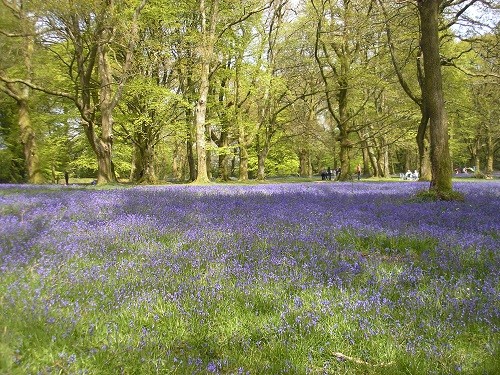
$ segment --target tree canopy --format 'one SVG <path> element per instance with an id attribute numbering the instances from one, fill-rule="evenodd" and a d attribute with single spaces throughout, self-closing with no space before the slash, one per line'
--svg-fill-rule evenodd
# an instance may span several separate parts
<path id="1" fill-rule="evenodd" d="M 349 179 L 359 163 L 365 176 L 385 177 L 409 170 L 419 170 L 421 179 L 430 181 L 430 188 L 450 192 L 452 170 L 473 167 L 478 175 L 489 175 L 500 166 L 498 156 L 500 133 L 498 86 L 500 82 L 498 58 L 500 3 L 494 0 L 415 0 L 409 1 L 357 0 L 189 0 L 71 1 L 3 0 L 0 6 L 0 93 L 0 181 L 5 182 L 57 182 L 65 172 L 74 177 L 92 177 L 99 183 L 119 182 L 152 183 L 168 180 L 206 182 L 213 180 L 264 178 L 270 175 L 297 175 L 309 177 L 327 168 L 340 169 L 340 180 Z"/>

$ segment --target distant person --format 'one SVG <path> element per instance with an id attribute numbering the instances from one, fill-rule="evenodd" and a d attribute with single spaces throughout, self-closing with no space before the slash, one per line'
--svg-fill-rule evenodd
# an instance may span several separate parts
<path id="1" fill-rule="evenodd" d="M 360 180 L 361 171 L 361 167 L 359 163 L 356 168 L 356 172 L 358 181 Z"/>
<path id="2" fill-rule="evenodd" d="M 326 180 L 327 178 L 327 172 L 323 169 L 321 172 L 321 176 L 322 180 Z"/>
<path id="3" fill-rule="evenodd" d="M 69 185 L 69 175 L 67 171 L 64 172 L 65 185 Z"/>
<path id="4" fill-rule="evenodd" d="M 327 179 L 330 180 L 332 179 L 332 171 L 330 167 L 328 167 L 327 170 Z"/>
<path id="5" fill-rule="evenodd" d="M 410 169 L 408 169 L 405 175 L 405 179 L 409 180 L 410 179 L 412 178 L 412 173 Z"/>
<path id="6" fill-rule="evenodd" d="M 419 178 L 419 174 L 417 170 L 416 169 L 413 173 L 412 177 L 414 180 L 418 180 Z"/>

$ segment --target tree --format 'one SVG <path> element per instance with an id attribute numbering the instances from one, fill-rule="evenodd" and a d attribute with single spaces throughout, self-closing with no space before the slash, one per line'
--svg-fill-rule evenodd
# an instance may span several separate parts
<path id="1" fill-rule="evenodd" d="M 449 140 L 448 127 L 445 109 L 442 80 L 439 34 L 439 22 L 440 6 L 444 0 L 418 0 L 418 8 L 420 16 L 421 32 L 421 39 L 420 46 L 422 50 L 424 62 L 424 72 L 423 99 L 428 112 L 430 131 L 430 150 L 432 177 L 430 187 L 438 196 L 443 198 L 449 195 L 452 191 L 452 167 L 449 146 Z"/>
<path id="2" fill-rule="evenodd" d="M 211 65 L 214 61 L 214 53 L 216 44 L 225 34 L 230 29 L 236 25 L 261 12 L 269 6 L 268 4 L 261 5 L 259 1 L 248 0 L 243 2 L 235 9 L 234 2 L 229 2 L 218 0 L 200 0 L 198 9 L 200 16 L 200 33 L 197 46 L 200 64 L 199 68 L 200 72 L 200 81 L 198 97 L 196 102 L 195 115 L 196 146 L 197 154 L 197 183 L 205 183 L 209 182 L 207 167 L 206 124 L 207 104 L 210 85 Z M 271 3 L 275 0 L 270 0 Z"/>
<path id="3" fill-rule="evenodd" d="M 0 35 L 7 38 L 14 39 L 21 42 L 16 46 L 9 45 L 8 49 L 14 48 L 18 51 L 12 55 L 22 55 L 22 61 L 11 61 L 11 70 L 16 70 L 16 68 L 22 68 L 17 72 L 25 82 L 31 82 L 33 75 L 33 57 L 35 49 L 35 39 L 36 35 L 35 28 L 36 17 L 30 16 L 30 11 L 25 1 L 13 1 L 3 0 L 2 12 L 1 17 L 5 22 L 6 25 L 12 25 L 13 30 L 0 29 Z M 29 86 L 14 82 L 7 77 L 4 72 L 5 66 L 0 69 L 0 80 L 2 83 L 0 90 L 16 101 L 18 113 L 18 123 L 20 140 L 23 147 L 25 166 L 27 173 L 27 180 L 31 183 L 40 183 L 45 180 L 41 171 L 38 147 L 34 128 L 33 128 L 30 115 L 30 105 L 31 90 Z"/>
<path id="4" fill-rule="evenodd" d="M 132 11 L 131 20 L 123 25 L 119 20 L 118 15 L 121 11 L 128 15 L 127 9 L 115 5 L 113 0 L 107 0 L 98 4 L 90 4 L 83 0 L 71 2 L 69 7 L 57 1 L 47 1 L 38 5 L 33 11 L 38 15 L 38 26 L 45 36 L 43 43 L 46 49 L 52 52 L 66 70 L 71 86 L 66 92 L 52 88 L 47 80 L 38 84 L 23 79 L 3 80 L 8 83 L 15 82 L 51 95 L 61 96 L 72 101 L 79 110 L 83 128 L 89 143 L 96 156 L 98 167 L 97 180 L 98 184 L 117 181 L 112 160 L 113 132 L 113 111 L 119 101 L 132 59 L 137 30 L 137 18 L 148 0 L 142 0 Z M 126 48 L 118 48 L 122 55 L 122 60 L 110 61 L 111 47 L 117 37 L 120 25 L 126 27 L 120 31 L 125 33 L 122 40 L 128 41 Z M 130 27 L 130 35 L 125 31 Z"/>
<path id="5" fill-rule="evenodd" d="M 371 2 L 365 1 L 355 1 L 311 0 L 311 4 L 314 9 L 316 24 L 315 47 L 315 58 L 323 82 L 326 106 L 330 115 L 334 120 L 338 134 L 337 138 L 340 144 L 340 154 L 341 180 L 349 179 L 351 171 L 350 154 L 353 147 L 353 134 L 356 133 L 359 117 L 370 96 L 366 94 L 361 78 L 365 70 L 373 69 L 370 65 L 372 53 L 367 52 L 371 49 L 372 37 L 374 31 L 369 21 L 373 10 Z"/>
<path id="6" fill-rule="evenodd" d="M 389 13 L 387 9 L 388 5 L 384 4 L 384 0 L 378 0 L 379 4 L 382 10 L 390 55 L 392 64 L 400 85 L 408 98 L 418 106 L 420 112 L 420 116 L 416 139 L 419 156 L 419 172 L 420 180 L 431 180 L 432 174 L 431 168 L 428 127 L 429 117 L 427 102 L 423 99 L 424 95 L 424 79 L 422 53 L 420 43 L 416 49 L 414 42 L 418 37 L 420 30 L 420 22 L 415 22 L 414 28 L 411 33 L 406 33 L 410 24 L 407 20 L 404 24 L 404 27 L 399 27 L 395 33 L 392 24 L 400 25 L 403 23 L 401 19 L 411 20 L 419 18 L 414 13 L 413 9 L 407 9 L 397 3 L 391 6 L 393 13 Z M 415 77 L 416 84 L 412 84 L 406 75 Z M 408 72 L 408 67 L 414 60 L 415 68 Z M 396 33 L 400 38 L 396 41 L 394 37 Z M 418 74 L 415 76 L 414 71 Z"/>

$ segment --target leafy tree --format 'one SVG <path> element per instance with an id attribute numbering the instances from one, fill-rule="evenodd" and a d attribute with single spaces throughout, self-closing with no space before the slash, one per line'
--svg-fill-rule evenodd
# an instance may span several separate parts
<path id="1" fill-rule="evenodd" d="M 15 100 L 17 106 L 19 135 L 23 149 L 25 166 L 27 173 L 27 180 L 31 183 L 40 183 L 44 181 L 40 165 L 39 154 L 35 131 L 32 124 L 30 113 L 31 90 L 28 86 L 17 83 L 9 79 L 9 75 L 15 74 L 30 83 L 33 78 L 33 62 L 36 45 L 36 35 L 35 24 L 37 20 L 33 15 L 28 1 L 16 1 L 2 0 L 0 19 L 3 25 L 0 29 L 0 34 L 3 54 L 0 61 L 0 90 L 11 98 Z"/>
<path id="2" fill-rule="evenodd" d="M 440 6 L 444 2 L 441 0 L 418 0 L 418 8 L 420 16 L 421 34 L 421 38 L 420 45 L 422 50 L 424 63 L 423 64 L 424 75 L 423 86 L 423 100 L 428 111 L 430 131 L 430 152 L 432 175 L 430 187 L 441 197 L 445 197 L 452 192 L 452 179 L 451 181 L 452 168 L 448 138 L 448 128 L 444 102 L 443 86 L 442 82 L 440 49 L 439 36 L 439 22 Z"/>
<path id="3" fill-rule="evenodd" d="M 16 123 L 16 109 L 12 102 L 0 99 L 0 183 L 15 182 L 24 182 L 26 170 L 25 168 L 23 150 L 19 141 L 19 128 Z"/>
<path id="4" fill-rule="evenodd" d="M 341 180 L 349 179 L 351 171 L 350 155 L 353 144 L 352 133 L 356 134 L 357 127 L 360 123 L 359 116 L 365 107 L 371 95 L 367 95 L 361 78 L 365 70 L 374 69 L 371 65 L 373 54 L 372 44 L 373 26 L 369 21 L 373 11 L 372 2 L 362 1 L 341 1 L 325 0 L 319 1 L 311 0 L 316 22 L 315 49 L 315 59 L 322 77 L 326 104 L 329 113 L 332 117 L 338 130 L 338 138 L 340 145 L 340 154 Z"/>
<path id="5" fill-rule="evenodd" d="M 33 10 L 38 16 L 38 26 L 44 32 L 45 38 L 43 45 L 52 52 L 66 70 L 68 78 L 71 84 L 67 91 L 52 88 L 46 80 L 38 84 L 26 80 L 18 79 L 13 81 L 49 94 L 63 97 L 72 101 L 79 110 L 84 131 L 97 159 L 98 168 L 97 183 L 103 183 L 117 181 L 112 161 L 113 129 L 113 111 L 120 98 L 128 69 L 132 60 L 136 37 L 138 17 L 147 0 L 143 0 L 131 10 L 126 3 L 115 4 L 112 0 L 101 2 L 90 2 L 83 0 L 71 2 L 70 6 L 60 2 L 48 0 L 37 4 Z M 110 57 L 112 46 L 119 34 L 119 30 L 123 33 L 121 41 L 128 41 L 127 47 L 119 49 L 123 58 L 112 63 Z M 119 15 L 132 18 L 127 22 L 121 22 Z"/>

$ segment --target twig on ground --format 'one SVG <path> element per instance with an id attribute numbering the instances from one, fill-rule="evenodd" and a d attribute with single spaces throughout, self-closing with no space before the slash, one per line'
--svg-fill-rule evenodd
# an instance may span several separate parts
<path id="1" fill-rule="evenodd" d="M 351 357 L 346 355 L 339 352 L 336 352 L 332 354 L 339 359 L 344 360 L 345 360 L 359 364 L 361 364 L 374 367 L 378 367 L 389 366 L 393 364 L 394 364 L 394 362 L 390 362 L 384 363 L 384 362 L 377 364 L 372 364 L 357 358 Z"/>

